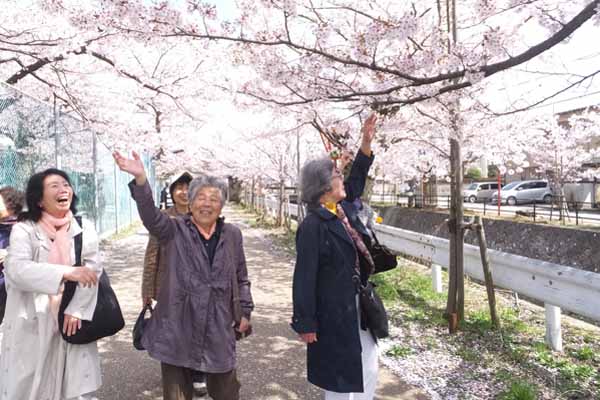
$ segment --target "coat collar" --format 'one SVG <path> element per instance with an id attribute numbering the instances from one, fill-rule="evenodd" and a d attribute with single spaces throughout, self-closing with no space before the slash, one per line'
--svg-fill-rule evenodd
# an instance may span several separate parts
<path id="1" fill-rule="evenodd" d="M 314 213 L 322 219 L 327 221 L 330 220 L 337 219 L 337 216 L 332 213 L 320 205 L 319 207 L 311 208 L 310 211 Z"/>
<path id="2" fill-rule="evenodd" d="M 318 207 L 310 210 L 313 212 L 320 218 L 325 221 L 328 229 L 337 236 L 352 245 L 354 244 L 350 236 L 347 232 L 339 218 L 324 207 Z"/>

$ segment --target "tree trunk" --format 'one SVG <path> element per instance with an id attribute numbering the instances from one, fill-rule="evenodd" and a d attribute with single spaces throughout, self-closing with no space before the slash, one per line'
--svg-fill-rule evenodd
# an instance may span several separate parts
<path id="1" fill-rule="evenodd" d="M 450 251 L 449 280 L 449 287 L 447 305 L 447 313 L 449 324 L 449 330 L 452 334 L 457 330 L 460 323 L 464 318 L 464 272 L 463 253 L 464 233 L 463 226 L 464 214 L 462 196 L 463 180 L 461 145 L 458 139 L 450 139 L 451 153 L 451 200 L 449 222 Z"/>
<path id="2" fill-rule="evenodd" d="M 296 145 L 297 149 L 297 169 L 296 186 L 297 200 L 296 200 L 298 212 L 297 215 L 297 221 L 298 225 L 303 221 L 304 217 L 304 210 L 302 206 L 300 186 L 301 163 L 300 158 L 300 133 L 297 129 Z"/>
<path id="3" fill-rule="evenodd" d="M 278 209 L 277 220 L 276 222 L 278 227 L 279 227 L 283 226 L 284 204 L 285 185 L 284 180 L 280 180 L 279 195 L 279 205 Z"/>
<path id="4" fill-rule="evenodd" d="M 255 196 L 256 182 L 254 175 L 252 178 L 251 191 L 251 210 L 256 210 L 256 206 L 255 202 L 256 200 Z"/>

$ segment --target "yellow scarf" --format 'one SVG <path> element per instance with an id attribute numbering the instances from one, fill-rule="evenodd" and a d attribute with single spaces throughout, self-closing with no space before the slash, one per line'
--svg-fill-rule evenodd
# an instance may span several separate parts
<path id="1" fill-rule="evenodd" d="M 337 205 L 336 203 L 328 202 L 323 204 L 324 207 L 333 214 L 336 215 L 337 215 Z"/>

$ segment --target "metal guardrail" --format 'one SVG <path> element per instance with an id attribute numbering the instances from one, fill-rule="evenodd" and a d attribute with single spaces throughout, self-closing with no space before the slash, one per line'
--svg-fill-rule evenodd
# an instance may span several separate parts
<path id="1" fill-rule="evenodd" d="M 493 271 L 494 284 L 542 302 L 553 305 L 600 322 L 600 308 L 597 304 L 600 294 L 600 274 L 490 249 L 488 251 Z M 406 254 L 423 259 L 447 268 L 449 264 L 449 240 L 380 224 L 376 224 L 375 229 L 379 241 L 393 251 Z M 479 247 L 464 244 L 464 270 L 468 276 L 483 281 L 484 279 Z"/>

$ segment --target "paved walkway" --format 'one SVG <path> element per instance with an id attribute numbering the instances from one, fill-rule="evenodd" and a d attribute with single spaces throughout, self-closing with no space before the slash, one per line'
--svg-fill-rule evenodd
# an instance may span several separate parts
<path id="1" fill-rule="evenodd" d="M 237 223 L 243 230 L 246 255 L 256 308 L 253 316 L 254 334 L 238 345 L 239 364 L 238 369 L 242 385 L 241 400 L 309 400 L 322 398 L 321 392 L 305 380 L 305 347 L 296 338 L 288 323 L 291 315 L 291 280 L 293 269 L 293 261 L 290 256 L 278 250 L 266 239 L 264 230 L 250 228 L 243 223 L 243 214 L 240 210 L 226 209 L 227 222 Z M 141 307 L 140 293 L 142 262 L 147 236 L 143 230 L 134 235 L 104 245 L 105 261 L 113 286 L 119 298 L 127 323 L 125 329 L 116 336 L 101 342 L 104 385 L 98 395 L 99 400 L 131 400 L 135 399 L 158 400 L 162 398 L 160 386 L 160 368 L 158 362 L 149 358 L 145 352 L 135 350 L 132 345 L 131 330 Z M 429 399 L 417 390 L 405 384 L 383 367 L 380 370 L 380 381 L 377 400 Z"/>

